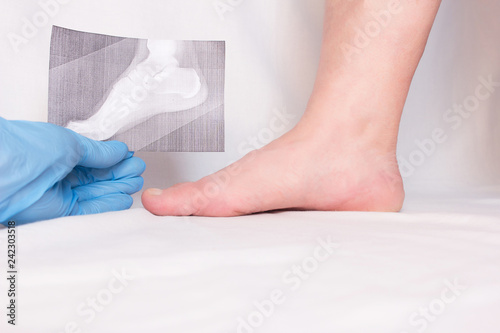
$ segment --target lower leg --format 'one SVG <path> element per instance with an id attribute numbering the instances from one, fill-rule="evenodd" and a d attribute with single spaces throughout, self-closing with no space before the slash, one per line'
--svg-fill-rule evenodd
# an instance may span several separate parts
<path id="1" fill-rule="evenodd" d="M 391 1 L 387 0 L 326 0 L 324 37 L 319 68 L 313 92 L 303 117 L 294 129 L 263 148 L 249 154 L 231 166 L 194 183 L 179 184 L 163 191 L 154 189 L 143 192 L 144 207 L 157 215 L 185 215 L 232 216 L 276 209 L 292 208 L 322 210 L 400 211 L 404 197 L 404 189 L 395 156 L 399 121 L 413 75 L 424 50 L 428 35 L 441 0 L 420 1 L 416 0 Z"/>

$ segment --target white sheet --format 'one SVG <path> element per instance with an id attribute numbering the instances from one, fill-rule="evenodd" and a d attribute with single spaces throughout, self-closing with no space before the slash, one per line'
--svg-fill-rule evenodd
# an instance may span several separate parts
<path id="1" fill-rule="evenodd" d="M 141 209 L 95 216 L 66 218 L 18 227 L 20 279 L 18 319 L 20 324 L 16 330 L 6 327 L 4 317 L 0 324 L 3 332 L 64 332 L 66 323 L 75 321 L 82 332 L 249 332 L 238 328 L 240 317 L 247 319 L 256 309 L 254 302 L 268 301 L 273 290 L 282 291 L 285 299 L 255 332 L 417 332 L 424 327 L 418 308 L 432 308 L 436 316 L 422 332 L 497 333 L 500 323 L 500 188 L 488 194 L 452 194 L 409 198 L 403 213 L 287 212 L 231 218 L 155 217 Z M 96 297 L 113 278 L 113 270 L 123 270 L 134 277 L 121 293 L 116 294 L 111 302 L 88 323 L 89 314 L 78 315 L 78 308 L 90 297 Z M 311 260 L 320 238 L 326 241 L 330 238 L 339 246 L 315 271 Z M 283 274 L 305 261 L 312 273 L 295 292 L 291 288 L 298 281 L 284 280 Z M 454 290 L 459 294 L 449 305 L 441 301 L 443 290 L 445 300 L 454 297 L 445 280 L 467 288 Z M 6 231 L 0 230 L 1 249 L 5 249 Z M 4 300 L 5 279 L 0 286 Z M 429 202 L 441 202 L 432 208 Z M 5 259 L 0 268 L 5 272 Z"/>

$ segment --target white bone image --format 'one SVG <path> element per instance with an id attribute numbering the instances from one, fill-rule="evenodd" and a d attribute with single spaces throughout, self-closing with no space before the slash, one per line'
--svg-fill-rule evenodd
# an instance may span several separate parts
<path id="1" fill-rule="evenodd" d="M 191 109 L 204 103 L 208 96 L 208 90 L 206 82 L 200 72 L 193 68 L 180 68 L 178 58 L 183 54 L 182 42 L 166 40 L 142 40 L 135 58 L 127 69 L 117 80 L 107 94 L 104 101 L 96 113 L 86 120 L 69 122 L 66 127 L 89 138 L 96 140 L 106 140 L 135 126 L 160 113 L 184 111 Z M 147 54 L 146 58 L 141 61 L 141 52 Z"/>

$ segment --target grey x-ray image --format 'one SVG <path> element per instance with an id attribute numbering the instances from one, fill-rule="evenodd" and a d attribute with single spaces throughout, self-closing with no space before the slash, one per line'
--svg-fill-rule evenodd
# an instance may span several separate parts
<path id="1" fill-rule="evenodd" d="M 225 46 L 224 41 L 189 41 L 140 39 L 116 37 L 76 31 L 53 26 L 50 53 L 49 78 L 49 122 L 66 127 L 92 139 L 99 140 L 115 139 L 128 143 L 130 150 L 179 152 L 184 151 L 224 151 L 224 102 Z"/>

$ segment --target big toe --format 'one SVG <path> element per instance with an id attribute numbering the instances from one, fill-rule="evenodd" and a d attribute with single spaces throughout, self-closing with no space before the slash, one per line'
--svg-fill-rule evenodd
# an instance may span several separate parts
<path id="1" fill-rule="evenodd" d="M 181 183 L 164 190 L 153 188 L 149 189 L 143 192 L 142 197 L 142 202 L 144 207 L 153 214 L 163 216 L 186 216 L 195 214 L 198 207 L 194 207 L 191 199 L 194 192 L 194 183 Z"/>

